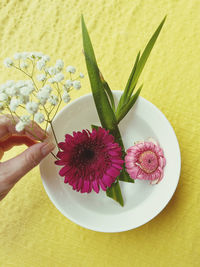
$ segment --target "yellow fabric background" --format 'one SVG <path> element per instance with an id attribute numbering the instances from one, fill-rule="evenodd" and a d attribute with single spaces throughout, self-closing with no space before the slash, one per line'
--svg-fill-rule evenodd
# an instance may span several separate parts
<path id="1" fill-rule="evenodd" d="M 140 266 L 200 266 L 200 165 L 199 161 L 200 153 L 200 51 L 200 1 L 156 0 L 143 1 L 113 0 L 42 0 L 34 0 L 30 1 L 20 0 L 0 0 L 0 60 L 13 55 L 16 51 L 41 51 L 51 56 L 53 61 L 61 57 L 67 65 L 75 65 L 80 70 L 86 74 L 84 58 L 82 54 L 82 44 L 80 22 L 80 16 L 83 12 L 92 39 L 99 64 L 112 89 L 119 90 L 124 88 L 135 57 L 139 49 L 143 49 L 146 43 L 164 16 L 168 15 L 167 20 L 141 77 L 140 82 L 144 82 L 144 87 L 141 95 L 156 105 L 167 117 L 175 129 L 181 147 L 182 161 L 182 169 L 180 181 L 175 194 L 166 208 L 153 220 L 141 227 L 127 232 L 112 234 L 107 234 L 95 232 L 81 228 L 64 217 L 53 205 L 48 198 L 43 188 L 38 167 L 34 169 L 22 179 L 0 204 L 0 266 L 43 266 L 96 267 L 107 266 L 111 267 Z M 0 82 L 2 83 L 9 79 L 18 79 L 22 78 L 17 72 L 4 68 L 2 63 L 0 70 Z M 73 92 L 73 99 L 90 92 L 88 77 L 83 80 L 83 88 L 78 92 Z M 7 153 L 5 159 L 12 157 L 24 149 L 24 147 L 18 147 Z"/>

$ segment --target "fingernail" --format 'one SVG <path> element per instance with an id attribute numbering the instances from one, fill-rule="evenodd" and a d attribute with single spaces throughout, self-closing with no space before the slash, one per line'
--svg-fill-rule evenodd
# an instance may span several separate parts
<path id="1" fill-rule="evenodd" d="M 43 155 L 44 156 L 48 155 L 55 147 L 55 144 L 51 143 L 42 143 L 44 144 L 41 149 L 41 152 Z"/>

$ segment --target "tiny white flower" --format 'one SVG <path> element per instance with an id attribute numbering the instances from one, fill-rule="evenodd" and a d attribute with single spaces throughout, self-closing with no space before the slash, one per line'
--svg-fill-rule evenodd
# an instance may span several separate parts
<path id="1" fill-rule="evenodd" d="M 16 87 L 14 86 L 6 88 L 6 90 L 5 91 L 8 96 L 16 96 L 18 93 L 18 91 Z"/>
<path id="2" fill-rule="evenodd" d="M 28 66 L 27 62 L 23 61 L 21 61 L 20 64 L 20 68 L 22 69 L 26 69 Z"/>
<path id="3" fill-rule="evenodd" d="M 12 80 L 8 80 L 5 84 L 6 87 L 11 87 L 15 85 L 15 82 Z"/>
<path id="4" fill-rule="evenodd" d="M 71 99 L 69 94 L 66 92 L 64 92 L 62 96 L 63 101 L 66 103 L 70 102 Z"/>
<path id="5" fill-rule="evenodd" d="M 21 59 L 21 55 L 22 57 L 21 53 L 15 53 L 13 57 L 14 57 L 15 60 L 17 60 Z"/>
<path id="6" fill-rule="evenodd" d="M 24 52 L 20 53 L 21 55 L 21 59 L 22 59 L 26 60 L 28 58 L 29 54 L 29 52 Z"/>
<path id="7" fill-rule="evenodd" d="M 32 92 L 34 89 L 33 87 L 23 86 L 25 87 L 21 87 L 20 90 L 20 94 L 23 96 L 29 96 Z"/>
<path id="8" fill-rule="evenodd" d="M 38 63 L 36 64 L 37 68 L 37 69 L 41 71 L 45 66 L 46 63 L 45 60 L 42 59 L 36 62 Z"/>
<path id="9" fill-rule="evenodd" d="M 53 79 L 57 82 L 61 82 L 64 78 L 64 75 L 61 73 L 59 73 L 55 75 Z"/>
<path id="10" fill-rule="evenodd" d="M 20 116 L 20 122 L 21 120 L 24 124 L 25 125 L 29 125 L 31 123 L 30 116 L 31 115 L 24 115 Z"/>
<path id="11" fill-rule="evenodd" d="M 70 80 L 66 80 L 66 81 L 65 85 L 67 89 L 68 89 L 73 86 L 73 82 Z"/>
<path id="12" fill-rule="evenodd" d="M 42 52 L 34 52 L 34 56 L 37 58 L 42 58 L 44 56 Z"/>
<path id="13" fill-rule="evenodd" d="M 67 72 L 75 74 L 74 73 L 76 72 L 76 68 L 72 66 L 68 66 L 66 69 Z"/>
<path id="14" fill-rule="evenodd" d="M 0 101 L 3 101 L 1 102 L 6 101 L 8 100 L 8 98 L 7 94 L 3 93 L 0 93 Z"/>
<path id="15" fill-rule="evenodd" d="M 24 130 L 25 126 L 25 124 L 21 121 L 20 121 L 16 124 L 15 128 L 17 132 L 20 132 Z"/>
<path id="16" fill-rule="evenodd" d="M 16 88 L 20 88 L 26 85 L 25 81 L 21 80 L 17 82 L 16 82 L 15 86 Z"/>
<path id="17" fill-rule="evenodd" d="M 57 74 L 58 70 L 54 67 L 49 67 L 47 70 L 50 75 L 54 75 Z"/>
<path id="18" fill-rule="evenodd" d="M 34 120 L 38 123 L 42 123 L 45 119 L 45 117 L 42 113 L 38 112 L 37 112 L 34 117 Z"/>
<path id="19" fill-rule="evenodd" d="M 74 81 L 73 82 L 73 87 L 77 90 L 79 90 L 81 88 L 81 84 L 80 81 L 76 80 Z"/>
<path id="20" fill-rule="evenodd" d="M 47 55 L 43 55 L 42 60 L 46 61 L 44 62 L 50 61 L 50 57 Z"/>
<path id="21" fill-rule="evenodd" d="M 44 85 L 41 89 L 42 91 L 45 90 L 49 92 L 49 94 L 52 90 L 51 86 L 47 84 L 48 85 Z"/>
<path id="22" fill-rule="evenodd" d="M 8 58 L 7 57 L 4 61 L 4 65 L 7 67 L 11 67 L 13 64 L 13 63 L 12 59 Z"/>
<path id="23" fill-rule="evenodd" d="M 25 96 L 21 95 L 19 97 L 19 103 L 22 104 L 27 104 L 29 101 L 29 96 Z"/>
<path id="24" fill-rule="evenodd" d="M 56 95 L 52 95 L 48 98 L 48 102 L 53 105 L 56 106 L 58 103 L 58 97 Z"/>
<path id="25" fill-rule="evenodd" d="M 28 102 L 26 105 L 26 110 L 31 114 L 35 114 L 38 110 L 38 104 L 35 102 Z"/>
<path id="26" fill-rule="evenodd" d="M 64 64 L 63 60 L 60 59 L 56 61 L 55 67 L 60 71 L 63 69 L 64 65 Z"/>
<path id="27" fill-rule="evenodd" d="M 49 81 L 47 82 L 51 83 L 55 83 L 56 82 L 54 78 L 51 78 L 47 80 Z"/>
<path id="28" fill-rule="evenodd" d="M 6 89 L 6 85 L 4 84 L 3 83 L 0 87 L 0 93 L 4 93 Z"/>
<path id="29" fill-rule="evenodd" d="M 82 73 L 80 73 L 79 77 L 82 78 L 84 78 L 84 74 Z"/>
<path id="30" fill-rule="evenodd" d="M 11 98 L 10 105 L 9 106 L 11 111 L 15 112 L 20 103 L 21 102 L 17 99 L 13 98 L 12 100 Z"/>
<path id="31" fill-rule="evenodd" d="M 40 81 L 44 81 L 46 79 L 46 75 L 44 74 L 41 74 L 37 75 L 37 80 Z"/>
<path id="32" fill-rule="evenodd" d="M 47 100 L 49 97 L 49 92 L 47 90 L 43 89 L 44 90 L 40 90 L 37 94 L 37 97 L 39 101 L 42 105 L 45 105 Z"/>

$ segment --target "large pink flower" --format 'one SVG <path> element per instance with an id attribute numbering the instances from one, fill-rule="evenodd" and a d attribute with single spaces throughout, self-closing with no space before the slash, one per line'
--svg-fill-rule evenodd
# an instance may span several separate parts
<path id="1" fill-rule="evenodd" d="M 57 157 L 60 159 L 54 163 L 63 166 L 59 173 L 60 175 L 65 177 L 64 182 L 68 183 L 72 186 L 74 190 L 79 191 L 83 193 L 87 192 L 88 193 L 92 191 L 92 189 L 98 194 L 100 187 L 105 191 L 115 181 L 117 176 L 119 176 L 123 164 L 121 148 L 118 143 L 115 143 L 114 138 L 109 132 L 104 129 L 99 127 L 98 130 L 94 129 L 90 133 L 88 130 L 84 130 L 81 132 L 73 132 L 72 136 L 68 134 L 65 135 L 65 142 L 59 143 L 59 148 L 64 151 L 58 152 Z"/>
<path id="2" fill-rule="evenodd" d="M 151 141 L 140 142 L 131 147 L 127 150 L 127 154 L 125 157 L 125 163 L 128 174 L 129 173 L 130 177 L 134 179 L 149 180 L 153 183 L 158 183 L 163 177 L 163 170 L 166 164 L 166 162 L 162 148 L 158 145 L 159 144 L 152 139 L 151 140 Z"/>

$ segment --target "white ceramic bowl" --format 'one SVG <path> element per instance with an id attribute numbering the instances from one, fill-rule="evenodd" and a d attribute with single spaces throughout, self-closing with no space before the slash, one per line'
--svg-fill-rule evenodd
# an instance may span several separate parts
<path id="1" fill-rule="evenodd" d="M 72 221 L 83 227 L 93 230 L 103 232 L 117 232 L 129 230 L 140 226 L 146 223 L 160 213 L 167 204 L 173 195 L 177 186 L 179 180 L 181 164 L 180 150 L 176 136 L 172 127 L 166 118 L 153 104 L 141 97 L 140 96 L 137 102 L 132 109 L 119 125 L 126 150 L 130 146 L 136 141 L 143 140 L 152 137 L 158 141 L 163 149 L 167 163 L 164 172 L 164 179 L 157 185 L 150 185 L 148 181 L 142 181 L 136 180 L 134 184 L 122 182 L 120 182 L 121 188 L 125 204 L 122 208 L 118 203 L 107 197 L 104 191 L 100 191 L 99 195 L 94 192 L 87 194 L 82 194 L 72 190 L 71 186 L 63 182 L 64 179 L 58 175 L 60 167 L 54 164 L 54 159 L 51 154 L 41 162 L 40 167 L 41 175 L 44 187 L 49 197 L 58 210 L 65 216 Z M 54 121 L 54 127 L 59 142 L 64 140 L 64 135 L 67 133 L 71 134 L 74 131 L 85 129 L 91 129 L 91 124 L 101 125 L 100 124 L 91 93 L 72 102 L 59 112 Z M 117 102 L 121 94 L 121 91 L 114 91 L 114 96 Z"/>

